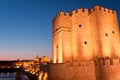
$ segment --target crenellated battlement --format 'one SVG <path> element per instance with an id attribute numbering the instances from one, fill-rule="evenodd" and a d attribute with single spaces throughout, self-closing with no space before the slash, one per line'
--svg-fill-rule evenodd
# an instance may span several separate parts
<path id="1" fill-rule="evenodd" d="M 103 58 L 99 59 L 96 61 L 95 62 L 96 65 L 104 66 L 107 65 L 120 65 L 120 59 L 112 59 L 108 58 L 106 59 Z"/>
<path id="2" fill-rule="evenodd" d="M 94 61 L 82 61 L 78 62 L 79 61 L 75 62 L 66 62 L 65 65 L 69 67 L 77 67 L 75 66 L 80 67 L 90 67 L 92 65 L 93 66 L 94 65 Z"/>
<path id="3" fill-rule="evenodd" d="M 89 9 L 85 8 L 84 9 L 80 8 L 79 7 L 76 11 L 75 8 L 71 13 L 72 15 L 84 13 L 84 14 L 88 14 L 89 13 Z"/>
<path id="4" fill-rule="evenodd" d="M 80 14 L 81 13 L 88 14 L 89 13 L 89 9 L 85 8 L 84 9 L 80 8 L 76 9 L 78 10 L 75 9 L 71 12 L 70 13 L 68 12 L 60 11 L 57 15 L 53 20 L 53 21 L 61 17 L 70 17 L 75 14 Z"/>
<path id="5" fill-rule="evenodd" d="M 81 8 L 75 9 L 71 12 L 68 12 L 60 11 L 54 19 L 53 23 L 52 32 L 52 43 L 53 63 L 55 64 L 50 64 L 50 75 L 54 78 L 50 80 L 54 80 L 80 80 L 120 80 L 120 76 L 118 79 L 118 77 L 120 74 L 120 42 L 118 22 L 116 11 L 112 10 L 111 9 L 98 6 L 96 6 L 91 9 L 84 8 L 84 9 Z"/>
<path id="6" fill-rule="evenodd" d="M 57 15 L 53 20 L 53 21 L 61 17 L 70 17 L 70 13 L 68 12 L 60 11 Z"/>
<path id="7" fill-rule="evenodd" d="M 96 6 L 90 10 L 90 12 L 99 11 L 97 12 L 102 12 L 105 13 L 103 12 L 114 14 L 116 14 L 116 12 L 117 11 L 106 8 L 98 6 Z"/>
<path id="8" fill-rule="evenodd" d="M 71 17 L 72 15 L 84 13 L 82 14 L 90 14 L 94 12 L 103 13 L 104 13 L 108 14 L 106 13 L 111 14 L 116 14 L 116 12 L 117 11 L 113 10 L 107 8 L 101 7 L 97 5 L 91 9 L 85 8 L 81 9 L 83 8 L 80 8 L 72 10 L 72 12 L 68 12 L 60 11 L 57 16 L 53 19 L 53 21 L 61 17 Z"/>
<path id="9" fill-rule="evenodd" d="M 120 65 L 120 59 L 112 59 L 108 58 L 106 59 L 103 58 L 99 59 L 95 61 L 91 60 L 92 61 L 83 61 L 77 62 L 79 61 L 75 62 L 70 62 L 62 63 L 68 66 L 74 66 L 83 67 L 90 66 L 97 63 L 97 65 L 102 65 L 100 66 L 104 65 L 102 66 L 107 65 Z"/>
<path id="10" fill-rule="evenodd" d="M 60 11 L 56 17 L 54 18 L 63 17 L 64 16 L 69 17 L 75 14 L 85 13 L 89 13 L 89 9 L 85 8 L 84 9 L 80 8 L 76 9 L 78 10 L 75 9 L 71 12 L 70 13 L 68 12 Z"/>
<path id="11" fill-rule="evenodd" d="M 68 12 L 60 11 L 60 13 L 56 16 L 61 17 L 62 16 L 63 17 L 64 16 L 69 17 L 70 15 Z"/>
<path id="12" fill-rule="evenodd" d="M 118 41 L 118 36 L 117 31 L 118 33 L 117 26 L 117 18 L 116 11 L 106 8 L 98 6 L 96 6 L 91 9 L 84 8 L 83 10 L 82 8 L 74 9 L 72 12 L 68 12 L 60 11 L 54 19 L 53 24 L 52 34 L 56 33 L 55 34 L 55 35 L 57 34 L 60 36 L 56 36 L 59 38 L 55 38 L 55 42 L 54 49 L 55 47 L 54 53 L 57 54 L 61 54 L 61 56 L 57 56 L 56 58 L 59 58 L 57 57 L 61 58 L 62 55 L 63 62 L 67 60 L 67 59 L 68 57 L 70 61 L 73 60 L 78 60 L 80 59 L 76 59 L 78 55 L 80 58 L 81 56 L 81 60 L 88 60 L 93 59 L 93 56 L 97 57 L 100 54 L 97 52 L 100 52 L 104 58 L 104 56 L 110 56 L 113 52 L 116 57 L 116 52 L 120 52 L 115 49 L 117 45 L 115 45 L 111 44 L 112 38 L 116 38 Z M 58 53 L 56 53 L 57 48 L 56 47 L 61 44 L 62 44 L 59 48 Z M 115 43 L 117 42 L 113 41 L 114 44 L 117 44 Z M 69 54 L 70 52 L 69 57 L 68 56 L 68 52 Z M 73 55 L 75 57 L 72 59 Z M 108 40 L 105 38 L 108 37 Z M 112 49 L 110 48 L 115 47 Z M 101 36 L 104 35 L 106 36 Z M 78 53 L 81 52 L 80 54 Z M 62 54 L 65 53 L 64 55 Z M 89 32 L 89 36 L 88 34 Z M 113 35 L 114 33 L 114 37 Z M 67 40 L 66 38 L 67 36 Z M 85 46 L 86 44 L 86 48 Z M 60 37 L 61 36 L 63 37 Z M 62 41 L 59 41 L 60 40 Z M 66 46 L 67 45 L 69 46 Z M 105 48 L 107 49 L 104 49 Z M 96 54 L 93 54 L 94 53 Z M 59 59 L 60 60 L 62 59 Z"/>

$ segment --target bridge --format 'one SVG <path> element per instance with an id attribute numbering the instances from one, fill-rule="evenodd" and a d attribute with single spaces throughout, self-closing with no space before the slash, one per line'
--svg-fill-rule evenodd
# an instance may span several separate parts
<path id="1" fill-rule="evenodd" d="M 17 66 L 16 65 L 17 61 L 0 61 L 0 73 L 4 73 L 13 72 L 18 72 L 22 73 L 22 74 L 27 76 L 30 80 L 38 80 L 36 75 L 30 73 L 25 71 L 24 69 Z"/>

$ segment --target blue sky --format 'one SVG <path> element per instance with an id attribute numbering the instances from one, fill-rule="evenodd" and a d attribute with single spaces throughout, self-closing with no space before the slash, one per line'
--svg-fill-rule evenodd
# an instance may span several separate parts
<path id="1" fill-rule="evenodd" d="M 81 8 L 91 8 L 97 4 L 104 7 L 117 10 L 118 15 L 119 15 L 118 17 L 120 17 L 120 8 L 119 10 L 120 6 L 119 7 L 120 0 L 0 0 L 0 60 L 10 60 L 19 58 L 22 59 L 33 59 L 37 54 L 40 56 L 44 56 L 51 57 L 52 55 L 52 20 L 57 14 L 61 10 L 70 12 L 74 9 Z"/>

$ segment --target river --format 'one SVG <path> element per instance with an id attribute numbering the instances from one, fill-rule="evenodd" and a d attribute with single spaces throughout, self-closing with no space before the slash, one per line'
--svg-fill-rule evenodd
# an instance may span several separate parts
<path id="1" fill-rule="evenodd" d="M 0 73 L 0 80 L 15 80 L 16 72 L 8 72 L 6 73 Z M 21 74 L 20 77 L 21 75 L 21 80 L 31 80 L 25 75 Z"/>

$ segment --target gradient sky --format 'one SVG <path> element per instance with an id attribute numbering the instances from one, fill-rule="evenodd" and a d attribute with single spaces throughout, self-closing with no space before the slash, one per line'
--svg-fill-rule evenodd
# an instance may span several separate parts
<path id="1" fill-rule="evenodd" d="M 0 60 L 11 60 L 19 58 L 22 59 L 34 59 L 34 57 L 38 54 L 39 56 L 43 56 L 51 57 L 52 55 L 52 20 L 57 14 L 61 10 L 70 12 L 74 9 L 81 8 L 91 8 L 97 4 L 104 7 L 117 10 L 118 17 L 120 17 L 120 0 L 0 0 Z"/>

